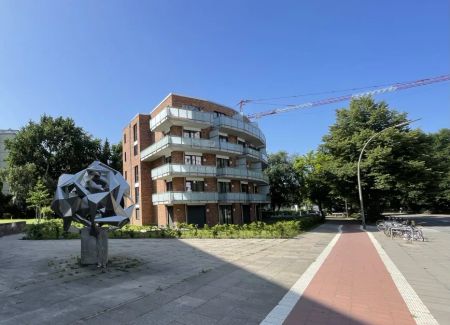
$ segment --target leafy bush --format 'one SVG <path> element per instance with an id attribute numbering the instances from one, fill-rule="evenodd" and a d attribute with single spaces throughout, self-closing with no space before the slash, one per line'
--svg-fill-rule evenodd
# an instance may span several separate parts
<path id="1" fill-rule="evenodd" d="M 177 228 L 161 228 L 154 226 L 145 226 L 127 225 L 122 228 L 109 233 L 109 238 L 195 238 L 291 238 L 317 224 L 322 222 L 321 216 L 309 216 L 287 221 L 279 221 L 272 223 L 267 223 L 258 221 L 242 225 L 228 224 L 218 224 L 210 227 L 206 225 L 204 228 L 199 228 L 195 225 L 180 223 Z M 65 234 L 63 231 L 63 223 L 61 219 L 53 219 L 34 224 L 27 225 L 26 230 L 26 239 L 40 240 L 41 239 L 71 239 L 80 238 L 79 233 L 71 233 Z M 75 224 L 79 228 L 83 227 L 79 224 Z"/>
<path id="2" fill-rule="evenodd" d="M 64 233 L 63 228 L 63 223 L 62 219 L 51 219 L 49 220 L 44 220 L 44 221 L 32 224 L 27 224 L 25 229 L 26 233 L 25 239 L 39 240 L 48 239 L 60 239 L 62 238 L 67 239 L 71 239 L 80 238 L 79 234 L 75 233 Z"/>

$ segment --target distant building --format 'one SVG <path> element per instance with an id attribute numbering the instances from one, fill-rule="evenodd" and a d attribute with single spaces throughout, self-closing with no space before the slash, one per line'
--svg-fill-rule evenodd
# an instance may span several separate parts
<path id="1" fill-rule="evenodd" d="M 7 165 L 6 160 L 8 153 L 5 147 L 5 140 L 8 139 L 15 137 L 18 131 L 10 129 L 6 130 L 1 130 L 0 128 L 0 169 L 5 168 Z M 1 189 L 4 194 L 9 194 L 9 188 L 8 184 L 4 183 L 2 189 Z"/>
<path id="2" fill-rule="evenodd" d="M 170 94 L 149 114 L 139 114 L 123 129 L 123 167 L 124 177 L 130 185 L 132 197 L 136 204 L 136 210 L 131 220 L 132 224 L 153 224 L 161 226 L 177 223 L 191 223 L 199 226 L 221 224 L 241 224 L 260 219 L 262 207 L 270 202 L 268 195 L 268 179 L 262 171 L 267 162 L 265 137 L 257 125 L 231 108 L 208 101 L 174 94 Z"/>

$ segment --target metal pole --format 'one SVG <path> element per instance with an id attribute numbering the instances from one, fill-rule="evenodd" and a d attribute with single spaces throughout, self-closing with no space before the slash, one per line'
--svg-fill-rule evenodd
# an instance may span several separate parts
<path id="1" fill-rule="evenodd" d="M 367 146 L 370 142 L 374 138 L 381 133 L 389 129 L 395 128 L 407 125 L 420 119 L 415 119 L 417 120 L 403 122 L 393 126 L 388 127 L 376 133 L 369 138 L 365 144 L 364 144 L 359 156 L 357 167 L 357 174 L 358 186 L 360 205 L 362 221 L 362 225 L 363 229 L 366 229 L 366 224 L 364 208 L 362 191 L 361 182 L 360 169 L 360 165 L 364 151 Z"/>

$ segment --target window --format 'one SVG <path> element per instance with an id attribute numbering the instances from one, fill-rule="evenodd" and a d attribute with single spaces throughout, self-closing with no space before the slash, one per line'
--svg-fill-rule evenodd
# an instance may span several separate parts
<path id="1" fill-rule="evenodd" d="M 125 180 L 127 180 L 127 171 L 125 171 L 124 176 Z"/>
<path id="2" fill-rule="evenodd" d="M 140 167 L 136 166 L 134 168 L 134 179 L 135 183 L 139 182 L 139 168 Z"/>
<path id="3" fill-rule="evenodd" d="M 238 140 L 237 143 L 238 144 L 244 147 L 245 149 L 246 145 L 246 142 L 244 141 Z"/>
<path id="4" fill-rule="evenodd" d="M 219 135 L 219 142 L 228 142 L 228 136 Z"/>
<path id="5" fill-rule="evenodd" d="M 134 124 L 133 127 L 133 141 L 137 141 L 137 136 L 138 138 L 137 131 L 137 124 Z"/>
<path id="6" fill-rule="evenodd" d="M 186 182 L 185 190 L 188 192 L 192 192 L 190 191 L 197 192 L 203 192 L 204 190 L 204 181 L 194 181 L 190 180 Z"/>
<path id="7" fill-rule="evenodd" d="M 258 193 L 258 186 L 256 185 L 254 185 L 254 193 Z"/>
<path id="8" fill-rule="evenodd" d="M 202 165 L 202 158 L 201 156 L 191 155 L 185 155 L 185 164 L 194 165 Z"/>
<path id="9" fill-rule="evenodd" d="M 127 159 L 127 154 L 128 153 L 124 152 L 124 160 L 126 163 Z"/>
<path id="10" fill-rule="evenodd" d="M 135 204 L 139 204 L 139 197 L 140 199 L 139 191 L 139 187 L 135 187 Z"/>
<path id="11" fill-rule="evenodd" d="M 138 145 L 137 144 L 133 146 L 134 156 L 138 155 Z"/>
<path id="12" fill-rule="evenodd" d="M 200 131 L 185 130 L 183 131 L 183 135 L 184 137 L 193 138 L 200 138 Z"/>
<path id="13" fill-rule="evenodd" d="M 248 184 L 241 184 L 241 192 L 245 193 L 249 193 L 249 188 Z"/>
<path id="14" fill-rule="evenodd" d="M 220 206 L 219 207 L 219 220 L 220 224 L 232 224 L 232 207 L 229 205 L 222 205 Z"/>
<path id="15" fill-rule="evenodd" d="M 231 166 L 230 165 L 230 160 L 227 158 L 217 158 L 217 167 L 222 168 Z"/>
<path id="16" fill-rule="evenodd" d="M 140 209 L 138 208 L 135 209 L 135 214 L 136 220 L 140 220 Z"/>
<path id="17" fill-rule="evenodd" d="M 125 145 L 126 142 L 126 134 L 123 135 L 123 141 Z"/>
<path id="18" fill-rule="evenodd" d="M 220 182 L 219 180 L 218 185 L 218 189 L 220 193 L 226 193 L 231 192 L 231 182 Z"/>
<path id="19" fill-rule="evenodd" d="M 165 156 L 165 163 L 171 163 L 172 161 L 171 156 L 167 156 L 166 158 Z"/>
<path id="20" fill-rule="evenodd" d="M 173 191 L 173 182 L 171 181 L 166 181 L 166 191 Z"/>

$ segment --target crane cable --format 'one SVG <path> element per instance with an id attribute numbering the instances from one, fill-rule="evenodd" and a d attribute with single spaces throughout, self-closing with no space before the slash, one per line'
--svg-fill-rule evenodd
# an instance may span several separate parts
<path id="1" fill-rule="evenodd" d="M 446 81 L 450 80 L 450 74 L 438 76 L 407 82 L 397 83 L 389 86 L 355 94 L 350 94 L 337 97 L 333 97 L 305 103 L 297 105 L 290 105 L 286 107 L 279 108 L 261 112 L 247 115 L 248 119 L 256 119 L 270 115 L 273 115 L 283 113 L 294 110 L 308 108 L 340 102 L 363 97 L 366 96 L 373 96 L 385 93 L 408 89 Z M 251 100 L 246 100 L 246 102 L 251 102 Z M 297 96 L 289 96 L 292 97 L 299 97 Z"/>

